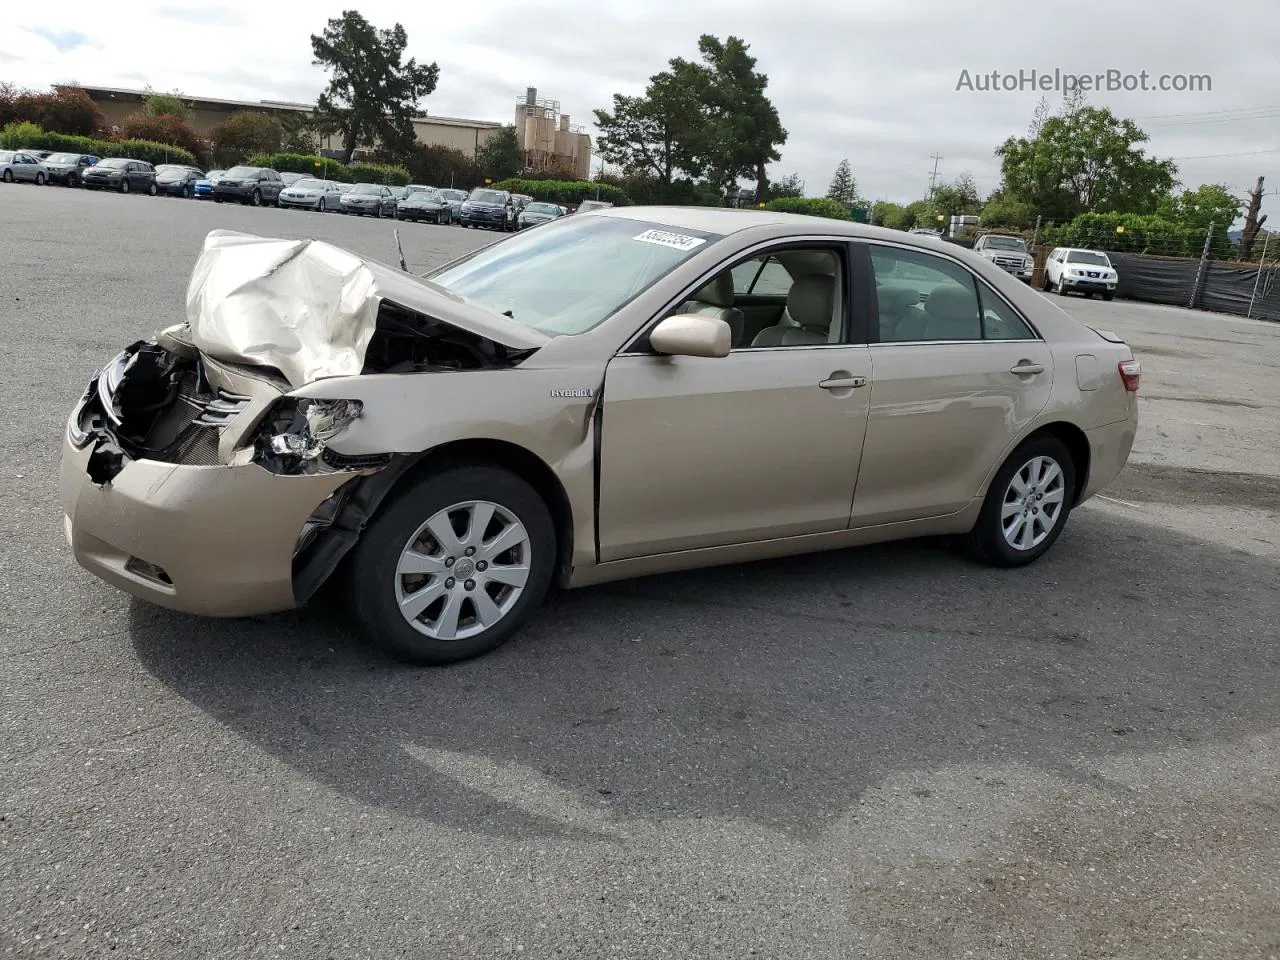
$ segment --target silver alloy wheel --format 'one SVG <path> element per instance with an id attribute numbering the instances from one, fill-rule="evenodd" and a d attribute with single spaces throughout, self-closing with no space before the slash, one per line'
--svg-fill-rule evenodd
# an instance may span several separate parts
<path id="1" fill-rule="evenodd" d="M 401 613 L 412 628 L 435 640 L 465 640 L 486 631 L 508 614 L 525 590 L 532 551 L 530 537 L 523 523 L 507 508 L 489 501 L 466 501 L 438 511 L 412 534 L 398 558 L 395 576 L 396 599 Z"/>
<path id="2" fill-rule="evenodd" d="M 1060 465 L 1051 457 L 1039 456 L 1030 460 L 1014 473 L 1004 495 L 1001 513 L 1002 534 L 1009 546 L 1016 550 L 1025 551 L 1033 549 L 1047 538 L 1060 519 L 1065 500 L 1065 477 Z"/>

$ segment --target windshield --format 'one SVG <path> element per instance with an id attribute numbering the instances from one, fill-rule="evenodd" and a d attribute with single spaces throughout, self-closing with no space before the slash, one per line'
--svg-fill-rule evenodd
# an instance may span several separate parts
<path id="1" fill-rule="evenodd" d="M 51 155 L 46 159 L 46 163 L 51 164 L 76 164 L 79 160 L 79 155 L 67 153 L 56 153 Z"/>
<path id="2" fill-rule="evenodd" d="M 1108 258 L 1104 255 L 1100 253 L 1089 251 L 1076 251 L 1068 254 L 1066 262 L 1109 267 L 1110 265 Z"/>
<path id="3" fill-rule="evenodd" d="M 236 166 L 226 171 L 224 176 L 230 179 L 252 179 L 256 178 L 261 168 L 246 166 Z"/>
<path id="4" fill-rule="evenodd" d="M 356 184 L 347 191 L 349 194 L 362 195 L 379 195 L 382 189 L 380 186 L 372 184 Z"/>
<path id="5" fill-rule="evenodd" d="M 6 162 L 12 160 L 14 156 L 14 151 L 0 150 L 0 161 L 4 161 Z"/>
<path id="6" fill-rule="evenodd" d="M 115 169 L 124 168 L 130 161 L 126 159 L 114 158 L 109 158 L 99 162 L 98 166 L 104 168 Z"/>
<path id="7" fill-rule="evenodd" d="M 492 310 L 549 335 L 574 334 L 589 331 L 680 264 L 720 238 L 716 235 L 619 218 L 564 218 L 481 249 L 461 262 L 427 275 L 426 279 Z"/>
<path id="8" fill-rule="evenodd" d="M 430 188 L 413 190 L 409 193 L 406 198 L 415 202 L 428 203 L 437 203 L 442 202 L 442 198 L 438 192 Z"/>
<path id="9" fill-rule="evenodd" d="M 205 178 L 210 180 L 225 176 L 226 172 L 227 171 L 219 170 L 208 171 L 208 173 Z"/>
<path id="10" fill-rule="evenodd" d="M 188 168 L 176 165 L 162 165 L 156 168 L 156 173 L 159 178 L 172 177 L 180 177 L 187 174 Z"/>
<path id="11" fill-rule="evenodd" d="M 988 237 L 984 242 L 985 247 L 993 249 L 1016 251 L 1026 253 L 1026 248 L 1025 244 L 1020 238 L 999 236 L 1000 237 Z"/>
<path id="12" fill-rule="evenodd" d="M 477 189 L 472 192 L 469 199 L 474 202 L 497 204 L 504 204 L 507 198 L 505 194 L 499 191 L 491 190 Z"/>
<path id="13" fill-rule="evenodd" d="M 526 212 L 535 213 L 558 214 L 559 210 L 558 206 L 549 203 L 539 202 L 529 203 L 526 208 Z"/>
<path id="14" fill-rule="evenodd" d="M 440 191 L 443 196 L 452 201 L 459 201 L 464 200 L 468 197 L 465 191 L 454 189 L 448 189 Z"/>
<path id="15" fill-rule="evenodd" d="M 292 184 L 292 189 L 303 190 L 313 190 L 322 191 L 327 187 L 323 181 L 313 178 L 303 178 Z"/>

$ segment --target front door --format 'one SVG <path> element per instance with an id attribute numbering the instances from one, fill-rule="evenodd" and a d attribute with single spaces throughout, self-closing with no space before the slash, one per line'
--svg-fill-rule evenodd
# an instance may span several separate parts
<path id="1" fill-rule="evenodd" d="M 811 251 L 794 259 L 798 270 L 830 269 L 827 276 L 799 276 L 806 293 L 791 300 L 796 323 L 786 345 L 736 348 L 724 358 L 665 357 L 652 354 L 622 354 L 610 362 L 605 375 L 601 431 L 598 541 L 602 562 L 694 549 L 847 529 L 868 412 L 870 353 L 867 345 L 843 343 L 848 305 L 843 251 Z M 726 315 L 735 308 L 709 308 Z"/>

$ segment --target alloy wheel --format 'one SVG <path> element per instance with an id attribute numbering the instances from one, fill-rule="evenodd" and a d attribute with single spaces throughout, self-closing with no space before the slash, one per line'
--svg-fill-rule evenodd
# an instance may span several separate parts
<path id="1" fill-rule="evenodd" d="M 1014 473 L 1004 494 L 1000 520 L 1003 536 L 1007 544 L 1017 551 L 1027 551 L 1035 548 L 1049 536 L 1061 517 L 1065 499 L 1065 487 L 1064 474 L 1059 464 L 1051 457 L 1037 456 L 1028 461 Z"/>
<path id="2" fill-rule="evenodd" d="M 395 595 L 399 611 L 412 628 L 434 640 L 465 640 L 486 631 L 504 618 L 517 603 L 528 581 L 532 554 L 530 535 L 522 522 L 508 509 L 491 501 L 461 501 L 434 514 L 412 534 L 402 550 L 395 570 Z"/>

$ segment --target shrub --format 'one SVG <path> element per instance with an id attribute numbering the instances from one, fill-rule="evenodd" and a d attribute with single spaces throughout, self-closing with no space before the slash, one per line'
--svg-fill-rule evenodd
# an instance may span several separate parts
<path id="1" fill-rule="evenodd" d="M 200 145 L 195 133 L 180 117 L 170 114 L 157 114 L 144 110 L 130 115 L 120 124 L 119 135 L 121 140 L 149 141 L 179 147 L 193 155 L 200 151 Z"/>
<path id="2" fill-rule="evenodd" d="M 409 159 L 408 166 L 413 182 L 447 188 L 451 186 L 468 190 L 483 182 L 473 159 L 467 152 L 458 149 L 437 145 L 418 144 Z"/>
<path id="3" fill-rule="evenodd" d="M 1092 248 L 1110 251 L 1133 252 L 1176 257 L 1199 258 L 1203 252 L 1206 231 L 1198 227 L 1191 227 L 1153 215 L 1109 213 L 1087 213 L 1048 231 L 1047 240 L 1054 245 Z M 1224 231 L 1216 230 L 1209 255 L 1214 258 L 1226 258 L 1232 255 L 1231 244 Z"/>
<path id="4" fill-rule="evenodd" d="M 532 196 L 535 200 L 566 205 L 575 205 L 587 199 L 599 199 L 618 206 L 631 205 L 631 199 L 624 191 L 613 185 L 588 181 L 532 180 L 515 178 L 500 181 L 493 185 L 494 189 Z"/>
<path id="5" fill-rule="evenodd" d="M 348 166 L 337 160 L 316 155 L 285 153 L 257 153 L 243 161 L 246 165 L 267 167 L 282 172 L 293 172 L 341 182 L 353 182 Z"/>
<path id="6" fill-rule="evenodd" d="M 284 134 L 282 123 L 273 116 L 253 111 L 238 111 L 210 130 L 210 137 L 214 144 L 215 156 L 219 163 L 235 164 L 248 155 L 277 153 L 281 150 Z"/>
<path id="7" fill-rule="evenodd" d="M 836 201 L 826 198 L 783 197 L 768 202 L 765 206 L 766 210 L 843 220 L 851 220 L 852 216 L 847 207 Z"/>
<path id="8" fill-rule="evenodd" d="M 410 172 L 402 166 L 370 163 L 358 162 L 348 165 L 347 170 L 352 182 L 367 182 L 383 184 L 391 186 L 402 186 L 411 182 Z"/>
<path id="9" fill-rule="evenodd" d="M 94 155 L 103 158 L 115 156 L 143 160 L 153 163 L 175 163 L 199 166 L 198 158 L 188 151 L 171 145 L 141 140 L 113 141 L 46 132 L 34 124 L 25 123 L 15 124 L 10 123 L 0 130 L 0 144 L 7 148 L 44 149 Z"/>
<path id="10" fill-rule="evenodd" d="M 56 87 L 49 93 L 38 93 L 0 84 L 0 125 L 24 121 L 39 125 L 42 129 L 56 131 L 71 135 L 94 135 L 105 126 L 105 120 L 96 105 L 83 90 L 77 87 Z"/>

